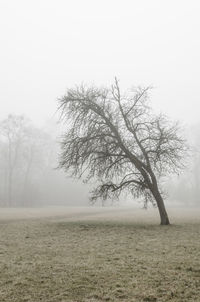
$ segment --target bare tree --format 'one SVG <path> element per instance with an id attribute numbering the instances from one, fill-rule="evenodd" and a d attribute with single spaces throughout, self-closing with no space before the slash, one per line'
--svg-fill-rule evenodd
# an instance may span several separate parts
<path id="1" fill-rule="evenodd" d="M 60 162 L 60 167 L 65 169 L 65 171 L 76 177 L 81 177 L 86 173 L 86 182 L 94 177 L 98 179 L 99 184 L 92 192 L 91 200 L 94 201 L 99 198 L 105 199 L 113 197 L 118 197 L 122 191 L 128 191 L 136 197 L 143 196 L 146 204 L 149 200 L 158 206 L 162 225 L 169 225 L 169 219 L 165 208 L 159 182 L 160 178 L 170 172 L 178 172 L 182 167 L 181 160 L 186 149 L 184 141 L 179 134 L 179 127 L 177 123 L 172 123 L 163 115 L 154 115 L 151 108 L 149 107 L 148 96 L 149 87 L 145 88 L 137 88 L 122 95 L 116 78 L 115 82 L 111 89 L 94 87 L 90 88 L 82 86 L 67 90 L 67 94 L 60 99 L 60 109 L 62 112 L 62 116 L 67 125 L 67 129 L 62 141 L 62 150 Z"/>
<path id="2" fill-rule="evenodd" d="M 0 203 L 5 206 L 24 206 L 31 205 L 31 201 L 35 191 L 34 187 L 38 187 L 37 183 L 42 176 L 43 172 L 48 165 L 47 161 L 51 162 L 49 154 L 52 148 L 49 145 L 54 143 L 44 131 L 33 126 L 29 119 L 21 115 L 10 115 L 0 122 L 0 169 L 1 182 L 0 189 Z"/>
<path id="3" fill-rule="evenodd" d="M 12 204 L 13 195 L 12 197 L 13 186 L 13 178 L 14 172 L 17 166 L 20 155 L 20 149 L 24 139 L 25 135 L 25 131 L 28 121 L 24 116 L 20 116 L 10 115 L 7 118 L 0 123 L 0 135 L 3 139 L 4 144 L 7 150 L 5 154 L 6 172 L 5 177 L 5 181 L 7 189 L 7 205 L 9 206 L 13 205 Z"/>
<path id="4" fill-rule="evenodd" d="M 171 179 L 169 184 L 170 188 L 169 187 L 171 197 L 177 200 L 179 200 L 187 205 L 194 205 L 199 206 L 200 186 L 200 125 L 196 124 L 189 127 L 186 132 L 187 137 L 190 147 L 190 155 L 188 159 L 187 167 L 180 177 L 175 177 Z"/>

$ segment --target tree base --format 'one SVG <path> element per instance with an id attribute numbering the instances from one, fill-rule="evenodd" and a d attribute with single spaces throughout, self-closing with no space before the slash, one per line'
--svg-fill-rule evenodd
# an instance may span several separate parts
<path id="1" fill-rule="evenodd" d="M 169 219 L 167 217 L 165 220 L 161 221 L 160 225 L 170 225 Z"/>

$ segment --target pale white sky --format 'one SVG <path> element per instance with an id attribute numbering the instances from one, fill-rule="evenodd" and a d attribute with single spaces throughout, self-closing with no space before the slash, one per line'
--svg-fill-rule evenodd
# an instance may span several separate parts
<path id="1" fill-rule="evenodd" d="M 123 88 L 128 88 L 133 85 L 152 85 L 156 88 L 152 92 L 152 102 L 156 108 L 187 123 L 199 122 L 200 117 L 200 0 L 194 0 L 122 0 L 98 0 L 0 0 L 0 113 L 0 120 L 9 113 L 25 114 L 39 124 L 53 116 L 57 106 L 56 99 L 64 94 L 65 89 L 82 82 L 100 85 L 110 85 L 116 75 L 119 79 Z"/>

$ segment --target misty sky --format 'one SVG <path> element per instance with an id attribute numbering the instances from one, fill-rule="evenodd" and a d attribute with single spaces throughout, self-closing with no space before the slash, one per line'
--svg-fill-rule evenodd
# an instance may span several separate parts
<path id="1" fill-rule="evenodd" d="M 120 1 L 106 0 L 56 0 L 0 0 L 0 37 L 1 41 L 0 54 L 0 119 L 4 118 L 8 113 L 25 114 L 39 124 L 48 119 L 53 117 L 57 106 L 56 99 L 64 94 L 67 88 L 82 82 L 100 85 L 108 85 L 112 84 L 114 77 L 119 77 L 122 88 L 128 88 L 133 85 L 152 85 L 156 88 L 151 93 L 153 103 L 156 108 L 167 113 L 174 118 L 182 119 L 187 123 L 199 123 L 200 110 L 200 0 L 170 0 L 166 1 L 156 0 L 126 0 Z"/>

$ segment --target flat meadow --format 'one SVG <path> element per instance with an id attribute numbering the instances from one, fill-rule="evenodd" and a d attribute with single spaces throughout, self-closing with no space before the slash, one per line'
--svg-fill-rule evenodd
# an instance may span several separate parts
<path id="1" fill-rule="evenodd" d="M 168 301 L 174 302 L 200 301 L 200 209 L 181 209 L 173 208 L 169 209 L 169 215 L 172 225 L 168 226 L 160 226 L 157 209 L 142 210 L 137 208 L 99 207 L 74 208 L 60 207 L 51 207 L 38 209 L 0 209 L 0 302 L 79 302 L 118 301 L 131 302 L 155 301 L 159 302 Z"/>

